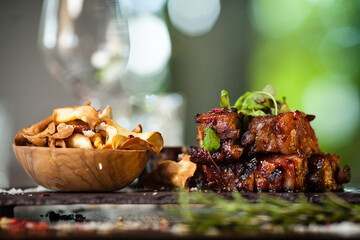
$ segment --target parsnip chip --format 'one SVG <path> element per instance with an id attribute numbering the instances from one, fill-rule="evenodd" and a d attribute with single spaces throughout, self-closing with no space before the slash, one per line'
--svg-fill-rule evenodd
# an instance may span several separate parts
<path id="1" fill-rule="evenodd" d="M 60 124 L 61 123 L 66 123 L 70 121 L 77 120 L 81 120 L 86 123 L 87 123 L 90 129 L 93 129 L 100 121 L 98 114 L 98 113 L 93 107 L 89 106 L 79 106 L 75 107 L 70 107 L 60 108 L 54 109 L 53 114 L 53 119 L 56 125 Z"/>
<path id="2" fill-rule="evenodd" d="M 44 136 L 39 136 L 33 135 L 35 136 L 30 136 L 24 135 L 25 139 L 26 137 L 28 141 L 36 146 L 43 147 L 45 147 L 47 144 L 47 138 Z"/>
<path id="3" fill-rule="evenodd" d="M 143 142 L 137 140 L 142 145 L 139 147 L 145 147 L 149 150 L 155 154 L 159 154 L 163 146 L 163 139 L 160 133 L 158 132 L 151 132 L 139 133 L 131 132 L 122 127 L 114 121 L 110 119 L 106 119 L 108 126 L 114 126 L 117 130 L 119 135 L 127 136 L 129 137 L 133 136 L 135 138 L 139 138 L 143 140 L 149 144 L 146 144 Z M 127 148 L 131 145 L 134 145 L 135 141 L 134 139 L 130 142 L 126 142 L 122 145 L 126 144 L 125 147 L 121 146 L 122 149 Z"/>
<path id="4" fill-rule="evenodd" d="M 102 149 L 103 147 L 103 138 L 101 134 L 99 133 L 95 133 L 95 134 L 89 137 L 89 138 L 93 145 L 96 149 Z"/>
<path id="5" fill-rule="evenodd" d="M 84 130 L 88 130 L 88 124 L 84 122 L 81 120 L 73 120 L 65 123 L 68 125 L 71 125 L 75 127 L 79 127 L 77 128 Z"/>
<path id="6" fill-rule="evenodd" d="M 54 139 L 64 139 L 70 137 L 73 133 L 75 129 L 72 125 L 68 125 L 64 123 L 60 123 L 57 127 L 57 132 L 51 135 L 49 138 Z"/>
<path id="7" fill-rule="evenodd" d="M 102 138 L 106 140 L 106 138 L 107 134 L 105 130 L 99 130 L 98 132 L 102 137 Z"/>
<path id="8" fill-rule="evenodd" d="M 150 145 L 151 149 L 148 150 L 150 150 L 155 154 L 159 154 L 162 149 L 164 143 L 163 140 L 162 135 L 158 132 L 146 132 L 142 133 L 134 133 L 134 137 L 135 136 L 147 141 Z"/>
<path id="9" fill-rule="evenodd" d="M 105 128 L 106 136 L 106 142 L 104 146 L 103 145 L 103 149 L 116 149 L 120 147 L 124 142 L 128 140 L 128 137 L 122 136 L 124 135 L 119 135 L 116 128 L 112 126 L 108 126 Z"/>
<path id="10" fill-rule="evenodd" d="M 104 110 L 99 113 L 99 118 L 101 122 L 105 120 L 105 118 L 112 119 L 112 110 L 110 106 L 106 106 Z"/>
<path id="11" fill-rule="evenodd" d="M 171 161 L 171 163 L 167 163 L 163 166 L 161 168 L 161 162 L 159 167 L 160 176 L 164 177 L 167 176 L 171 176 L 170 178 L 170 182 L 174 185 L 179 187 L 182 189 L 184 189 L 186 185 L 188 179 L 193 176 L 196 170 L 196 164 L 190 161 L 190 155 L 186 154 L 185 154 L 181 161 L 177 162 Z M 174 165 L 174 163 L 177 164 L 177 168 L 174 172 L 170 170 L 172 169 L 170 165 Z"/>
<path id="12" fill-rule="evenodd" d="M 76 133 L 72 135 L 72 136 L 65 140 L 66 146 L 66 147 L 73 148 L 78 148 L 93 149 L 92 143 L 91 142 L 89 138 L 84 136 L 84 135 L 77 133 Z"/>
<path id="13" fill-rule="evenodd" d="M 132 132 L 137 133 L 142 133 L 142 127 L 139 123 L 132 131 Z"/>
<path id="14" fill-rule="evenodd" d="M 66 144 L 64 140 L 62 139 L 56 139 L 55 142 L 55 146 L 58 147 L 62 148 L 66 148 Z"/>
<path id="15" fill-rule="evenodd" d="M 35 135 L 45 130 L 49 124 L 53 121 L 53 117 L 52 115 L 39 122 L 34 124 L 31 126 L 22 128 L 22 133 L 26 135 L 31 136 Z"/>
<path id="16" fill-rule="evenodd" d="M 15 145 L 19 146 L 23 146 L 27 145 L 28 141 L 27 138 L 25 138 L 23 133 L 19 131 L 19 132 L 16 133 L 14 140 Z"/>
<path id="17" fill-rule="evenodd" d="M 106 122 L 108 126 L 112 126 L 116 128 L 118 132 L 119 135 L 123 135 L 126 136 L 131 135 L 131 132 L 121 126 L 114 121 L 115 120 L 109 119 L 105 119 Z"/>
<path id="18" fill-rule="evenodd" d="M 113 139 L 112 144 L 112 148 L 115 149 L 119 149 L 123 143 L 127 141 L 128 139 L 128 138 L 122 135 L 116 135 Z"/>
<path id="19" fill-rule="evenodd" d="M 123 149 L 140 150 L 149 150 L 155 154 L 158 154 L 156 153 L 158 150 L 160 153 L 161 149 L 159 151 L 158 148 L 157 147 L 145 140 L 138 137 L 133 137 L 129 139 L 126 140 L 119 148 L 119 149 Z"/>
<path id="20" fill-rule="evenodd" d="M 151 150 L 151 148 L 150 144 L 146 141 L 142 139 L 137 137 L 133 137 L 133 138 L 128 139 L 118 148 L 121 149 L 138 150 Z"/>
<path id="21" fill-rule="evenodd" d="M 103 147 L 105 149 L 112 149 L 113 143 L 112 145 L 113 141 L 113 138 L 117 135 L 118 135 L 117 129 L 115 127 L 111 126 L 107 126 L 105 129 L 106 133 L 106 141 Z"/>
<path id="22" fill-rule="evenodd" d="M 48 144 L 50 148 L 55 148 L 57 147 L 62 148 L 66 148 L 66 144 L 64 140 L 62 139 L 49 139 L 49 143 Z"/>
<path id="23" fill-rule="evenodd" d="M 154 189 L 158 188 L 165 185 L 167 186 L 178 187 L 182 189 L 186 187 L 188 179 L 193 176 L 196 170 L 196 164 L 190 161 L 190 155 L 185 154 L 182 159 L 182 160 L 178 162 L 170 160 L 165 160 L 160 162 L 156 169 L 155 169 L 149 174 L 143 177 L 141 181 L 145 186 Z"/>
<path id="24" fill-rule="evenodd" d="M 56 132 L 55 124 L 52 121 L 47 127 L 46 129 L 39 133 L 35 135 L 29 136 L 31 135 L 27 135 L 23 134 L 25 133 L 19 132 L 22 136 L 22 137 L 27 139 L 27 141 L 37 146 L 43 147 L 47 145 L 47 137 Z M 18 136 L 16 141 L 20 142 L 24 140 Z"/>

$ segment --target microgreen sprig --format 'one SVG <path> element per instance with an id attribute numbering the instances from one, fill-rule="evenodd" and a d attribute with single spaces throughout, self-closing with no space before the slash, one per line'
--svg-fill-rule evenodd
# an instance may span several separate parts
<path id="1" fill-rule="evenodd" d="M 238 98 L 234 105 L 231 106 L 227 90 L 221 90 L 221 96 L 220 105 L 221 107 L 236 108 L 239 113 L 243 113 L 246 116 L 254 117 L 257 116 L 274 116 L 282 113 L 291 111 L 286 102 L 286 98 L 283 98 L 283 103 L 275 99 L 276 91 L 275 87 L 271 84 L 267 84 L 261 91 L 247 92 Z"/>
<path id="2" fill-rule="evenodd" d="M 231 106 L 230 107 L 230 102 L 229 98 L 228 93 L 226 90 L 222 90 L 221 93 L 220 106 L 224 108 L 226 107 L 230 108 Z"/>

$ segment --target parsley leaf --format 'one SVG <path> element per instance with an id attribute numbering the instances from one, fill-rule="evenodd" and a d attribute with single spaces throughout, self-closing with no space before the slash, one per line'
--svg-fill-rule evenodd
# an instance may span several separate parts
<path id="1" fill-rule="evenodd" d="M 220 139 L 218 135 L 216 133 L 216 127 L 212 126 L 214 127 L 207 127 L 204 129 L 205 135 L 204 139 L 203 140 L 203 146 L 206 151 L 210 152 L 218 150 L 220 147 Z"/>

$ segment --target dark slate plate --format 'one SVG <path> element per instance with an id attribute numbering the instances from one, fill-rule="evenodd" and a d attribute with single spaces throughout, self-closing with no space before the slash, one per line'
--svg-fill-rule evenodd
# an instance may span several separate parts
<path id="1" fill-rule="evenodd" d="M 16 194 L 0 193 L 0 208 L 9 207 L 21 206 L 42 205 L 61 205 L 84 204 L 178 204 L 178 193 L 175 191 L 150 191 L 127 189 L 121 191 L 115 192 L 80 193 L 78 192 L 71 193 L 67 192 L 29 192 Z M 287 193 L 239 193 L 241 194 L 250 201 L 255 202 L 261 194 L 267 194 L 279 197 L 289 201 L 294 201 L 301 195 L 305 195 L 309 202 L 313 202 L 317 203 L 322 201 L 322 199 L 326 198 L 326 193 L 312 192 Z M 334 192 L 335 195 L 351 203 L 360 203 L 360 186 L 356 186 L 347 186 L 343 192 Z M 231 193 L 224 192 L 219 194 L 227 198 L 231 198 Z"/>
<path id="2" fill-rule="evenodd" d="M 129 189 L 125 189 L 117 192 L 91 193 L 45 192 L 27 192 L 15 194 L 0 193 L 0 216 L 12 217 L 34 221 L 50 220 L 46 213 L 51 210 L 58 214 L 65 216 L 72 213 L 77 213 L 84 217 L 90 221 L 117 221 L 117 217 L 121 215 L 127 219 L 131 216 L 134 220 L 151 218 L 159 221 L 164 218 L 169 219 L 160 206 L 178 203 L 178 193 L 175 191 L 149 191 Z M 327 197 L 326 193 L 321 193 L 308 192 L 304 193 L 240 193 L 250 201 L 256 202 L 261 195 L 265 194 L 279 197 L 289 201 L 295 201 L 300 195 L 304 195 L 310 202 L 320 202 Z M 337 235 L 325 234 L 320 235 L 314 234 L 269 234 L 264 235 L 260 233 L 253 232 L 241 234 L 242 239 L 256 239 L 260 237 L 264 239 L 294 239 L 313 238 L 336 239 L 341 237 Z M 166 233 L 156 232 L 135 231 L 129 232 L 117 233 L 117 237 L 121 236 L 128 237 L 140 238 L 145 239 L 167 239 L 170 237 L 181 239 L 191 239 L 195 235 L 185 236 L 174 236 Z M 351 203 L 360 204 L 360 186 L 351 185 L 345 188 L 344 192 L 335 192 L 334 194 L 343 199 Z M 236 235 L 229 234 L 220 236 L 224 239 L 231 239 L 236 238 Z M 218 193 L 227 199 L 232 197 L 232 193 Z M 9 237 L 6 232 L 0 232 L 0 238 L 3 236 Z M 211 237 L 201 235 L 197 238 L 206 239 Z M 70 235 L 70 239 L 77 239 L 77 235 Z M 104 205 L 111 206 L 101 210 Z M 114 234 L 107 237 L 114 237 Z M 349 238 L 356 238 L 356 235 Z M 100 211 L 95 209 L 100 207 Z M 57 236 L 56 232 L 52 236 Z"/>

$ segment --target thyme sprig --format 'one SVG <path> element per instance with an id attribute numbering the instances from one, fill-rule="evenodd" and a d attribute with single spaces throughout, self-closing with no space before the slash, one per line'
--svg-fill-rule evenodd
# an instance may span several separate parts
<path id="1" fill-rule="evenodd" d="M 332 193 L 328 193 L 324 201 L 320 204 L 310 203 L 304 195 L 300 195 L 298 199 L 294 202 L 289 202 L 280 198 L 268 195 L 261 195 L 257 203 L 252 203 L 246 199 L 239 193 L 232 193 L 233 200 L 229 200 L 214 193 L 201 193 L 203 192 L 192 193 L 180 192 L 179 199 L 180 206 L 169 209 L 171 213 L 183 220 L 187 224 L 196 232 L 203 232 L 209 229 L 228 230 L 247 230 L 262 229 L 266 226 L 281 227 L 286 230 L 291 226 L 298 225 L 321 224 L 325 224 L 345 221 L 360 222 L 360 205 L 349 203 Z"/>

